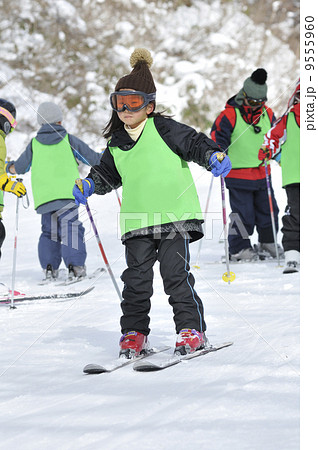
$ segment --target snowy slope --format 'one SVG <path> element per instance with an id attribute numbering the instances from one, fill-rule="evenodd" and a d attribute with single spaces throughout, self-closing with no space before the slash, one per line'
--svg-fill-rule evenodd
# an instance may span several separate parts
<path id="1" fill-rule="evenodd" d="M 19 305 L 15 311 L 5 306 L 0 307 L 1 338 L 0 343 L 0 405 L 1 449 L 45 450 L 62 449 L 148 449 L 161 450 L 197 448 L 205 450 L 295 450 L 299 448 L 299 274 L 284 275 L 275 262 L 231 265 L 237 278 L 230 286 L 221 279 L 226 266 L 216 263 L 223 253 L 221 214 L 220 181 L 215 178 L 209 212 L 213 217 L 212 236 L 203 242 L 199 269 L 195 269 L 196 289 L 204 301 L 208 336 L 211 343 L 233 340 L 234 346 L 158 373 L 138 373 L 127 367 L 110 374 L 87 376 L 82 374 L 83 365 L 92 362 L 104 364 L 117 356 L 118 351 L 120 307 L 116 293 L 107 274 L 94 281 L 95 290 L 81 299 L 65 301 L 42 301 Z M 30 294 L 35 293 L 69 291 L 93 284 L 88 280 L 72 287 L 42 286 L 37 285 L 42 276 L 37 258 L 37 242 L 40 230 L 40 218 L 30 206 L 27 211 L 20 207 L 16 288 Z M 93 196 L 90 203 L 102 241 L 120 287 L 120 275 L 125 266 L 123 247 L 117 235 L 117 219 L 118 205 L 115 193 L 105 197 Z M 175 337 L 171 311 L 156 266 L 152 305 L 150 343 L 174 345 Z M 5 216 L 7 235 L 0 264 L 1 282 L 11 285 L 11 276 L 16 198 L 7 194 Z M 84 207 L 81 216 L 87 230 L 88 272 L 103 265 Z M 192 164 L 203 210 L 211 175 Z M 273 165 L 275 192 L 282 213 L 285 205 L 285 193 L 280 187 L 280 167 Z M 198 244 L 192 244 L 192 264 L 196 259 Z M 29 175 L 23 178 L 30 190 Z"/>

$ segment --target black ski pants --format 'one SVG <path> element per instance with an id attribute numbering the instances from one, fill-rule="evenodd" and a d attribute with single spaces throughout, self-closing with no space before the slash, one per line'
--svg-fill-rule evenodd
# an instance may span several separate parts
<path id="1" fill-rule="evenodd" d="M 285 186 L 287 197 L 287 205 L 285 210 L 285 214 L 282 218 L 283 226 L 281 230 L 283 234 L 282 243 L 284 251 L 295 250 L 299 252 L 300 250 L 300 184 L 293 184 Z"/>
<path id="2" fill-rule="evenodd" d="M 122 273 L 122 281 L 124 282 L 123 299 L 121 306 L 123 314 L 121 318 L 121 329 L 123 334 L 129 331 L 136 331 L 148 335 L 150 331 L 149 325 L 150 321 L 149 313 L 151 306 L 150 299 L 153 293 L 153 266 L 158 259 L 160 272 L 163 280 L 164 290 L 169 297 L 169 302 L 173 309 L 176 332 L 179 333 L 182 328 L 193 328 L 199 331 L 206 331 L 202 302 L 194 289 L 195 280 L 190 270 L 189 240 L 180 233 L 163 234 L 158 240 L 151 235 L 130 238 L 125 241 L 127 269 Z"/>
<path id="3" fill-rule="evenodd" d="M 5 228 L 3 224 L 1 218 L 0 220 L 0 259 L 1 257 L 1 248 L 4 241 L 6 235 L 5 230 Z"/>

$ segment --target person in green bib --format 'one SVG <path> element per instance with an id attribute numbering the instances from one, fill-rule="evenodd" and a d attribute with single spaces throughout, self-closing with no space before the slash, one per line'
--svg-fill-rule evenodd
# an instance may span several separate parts
<path id="1" fill-rule="evenodd" d="M 232 169 L 225 179 L 226 186 L 229 191 L 229 199 L 231 208 L 229 234 L 228 238 L 230 259 L 234 261 L 248 261 L 267 256 L 275 257 L 276 253 L 266 181 L 266 176 L 264 164 L 258 160 L 258 151 L 263 142 L 264 135 L 271 127 L 275 120 L 274 112 L 265 103 L 267 99 L 267 72 L 262 68 L 258 68 L 244 82 L 243 86 L 238 93 L 227 101 L 225 108 L 218 116 L 212 125 L 211 136 L 228 155 L 232 164 Z M 278 230 L 278 207 L 271 185 L 271 190 L 276 228 Z M 250 236 L 254 234 L 255 227 L 258 235 L 258 254 L 251 243 Z M 282 248 L 278 246 L 280 255 L 284 255 Z"/>
<path id="2" fill-rule="evenodd" d="M 86 268 L 85 263 L 87 255 L 84 239 L 85 230 L 82 224 L 78 219 L 78 208 L 74 201 L 72 191 L 74 180 L 79 177 L 78 160 L 87 165 L 94 165 L 99 163 L 101 154 L 94 151 L 86 144 L 74 135 L 68 134 L 66 130 L 62 125 L 63 116 L 62 111 L 58 105 L 52 102 L 44 102 L 39 105 L 37 112 L 37 121 L 40 127 L 36 135 L 16 161 L 10 161 L 7 166 L 7 172 L 12 173 L 24 174 L 31 169 L 31 181 L 34 206 L 37 213 L 41 215 L 41 223 L 42 231 L 39 239 L 38 248 L 39 260 L 47 281 L 54 281 L 58 275 L 58 270 L 62 260 L 68 269 L 69 278 L 82 278 L 86 276 Z"/>
<path id="3" fill-rule="evenodd" d="M 283 236 L 282 243 L 285 255 L 285 265 L 282 273 L 291 273 L 298 272 L 300 267 L 300 78 L 296 84 L 295 90 L 289 100 L 287 110 L 277 121 L 274 126 L 269 130 L 265 136 L 263 145 L 259 152 L 258 156 L 261 161 L 272 158 L 280 163 L 282 170 L 282 183 L 287 195 L 287 206 L 285 210 L 285 214 L 282 219 L 283 225 L 282 230 Z"/>
<path id="4" fill-rule="evenodd" d="M 26 193 L 26 189 L 22 182 L 18 182 L 8 177 L 5 170 L 7 153 L 5 139 L 15 128 L 17 124 L 16 119 L 16 107 L 9 101 L 0 97 L 0 259 L 1 257 L 1 248 L 6 236 L 5 229 L 2 219 L 2 213 L 4 206 L 4 191 L 12 193 L 19 197 L 23 196 Z"/>
<path id="5" fill-rule="evenodd" d="M 202 302 L 194 287 L 195 280 L 190 271 L 189 243 L 202 238 L 202 214 L 194 182 L 187 161 L 194 161 L 216 175 L 227 174 L 231 167 L 229 158 L 225 157 L 222 162 L 215 161 L 215 156 L 220 150 L 216 143 L 203 134 L 160 113 L 155 113 L 156 88 L 150 69 L 152 62 L 151 54 L 145 49 L 136 49 L 132 54 L 130 60 L 132 72 L 119 79 L 110 97 L 112 116 L 105 128 L 104 135 L 108 143 L 99 165 L 93 167 L 87 178 L 83 180 L 83 194 L 75 184 L 73 191 L 76 200 L 86 205 L 87 197 L 94 193 L 103 195 L 120 186 L 123 188 L 120 221 L 122 240 L 126 248 L 127 269 L 121 274 L 124 285 L 121 304 L 122 312 L 121 323 L 120 355 L 130 358 L 148 350 L 150 299 L 153 294 L 153 266 L 158 259 L 165 291 L 172 306 L 177 337 L 175 352 L 182 354 L 192 352 L 206 345 L 204 312 Z"/>

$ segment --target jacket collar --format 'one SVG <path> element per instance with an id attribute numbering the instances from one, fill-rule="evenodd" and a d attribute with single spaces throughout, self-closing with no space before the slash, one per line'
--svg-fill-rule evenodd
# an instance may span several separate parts
<path id="1" fill-rule="evenodd" d="M 121 128 L 113 132 L 109 145 L 112 147 L 118 147 L 123 150 L 128 150 L 132 148 L 135 144 L 135 142 L 124 129 L 125 128 Z"/>

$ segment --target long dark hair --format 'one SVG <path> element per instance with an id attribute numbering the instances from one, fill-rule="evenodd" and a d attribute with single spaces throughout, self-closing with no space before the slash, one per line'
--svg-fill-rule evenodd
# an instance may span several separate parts
<path id="1" fill-rule="evenodd" d="M 113 110 L 112 113 L 111 117 L 109 121 L 103 130 L 103 134 L 102 135 L 105 139 L 109 139 L 115 131 L 124 128 L 124 124 L 119 118 L 117 112 Z M 148 116 L 148 118 L 151 117 L 162 116 L 167 118 L 171 118 L 173 116 L 169 116 L 163 113 L 165 112 L 154 112 L 154 109 Z M 154 108 L 155 110 L 155 102 L 151 102 L 154 103 Z"/>

